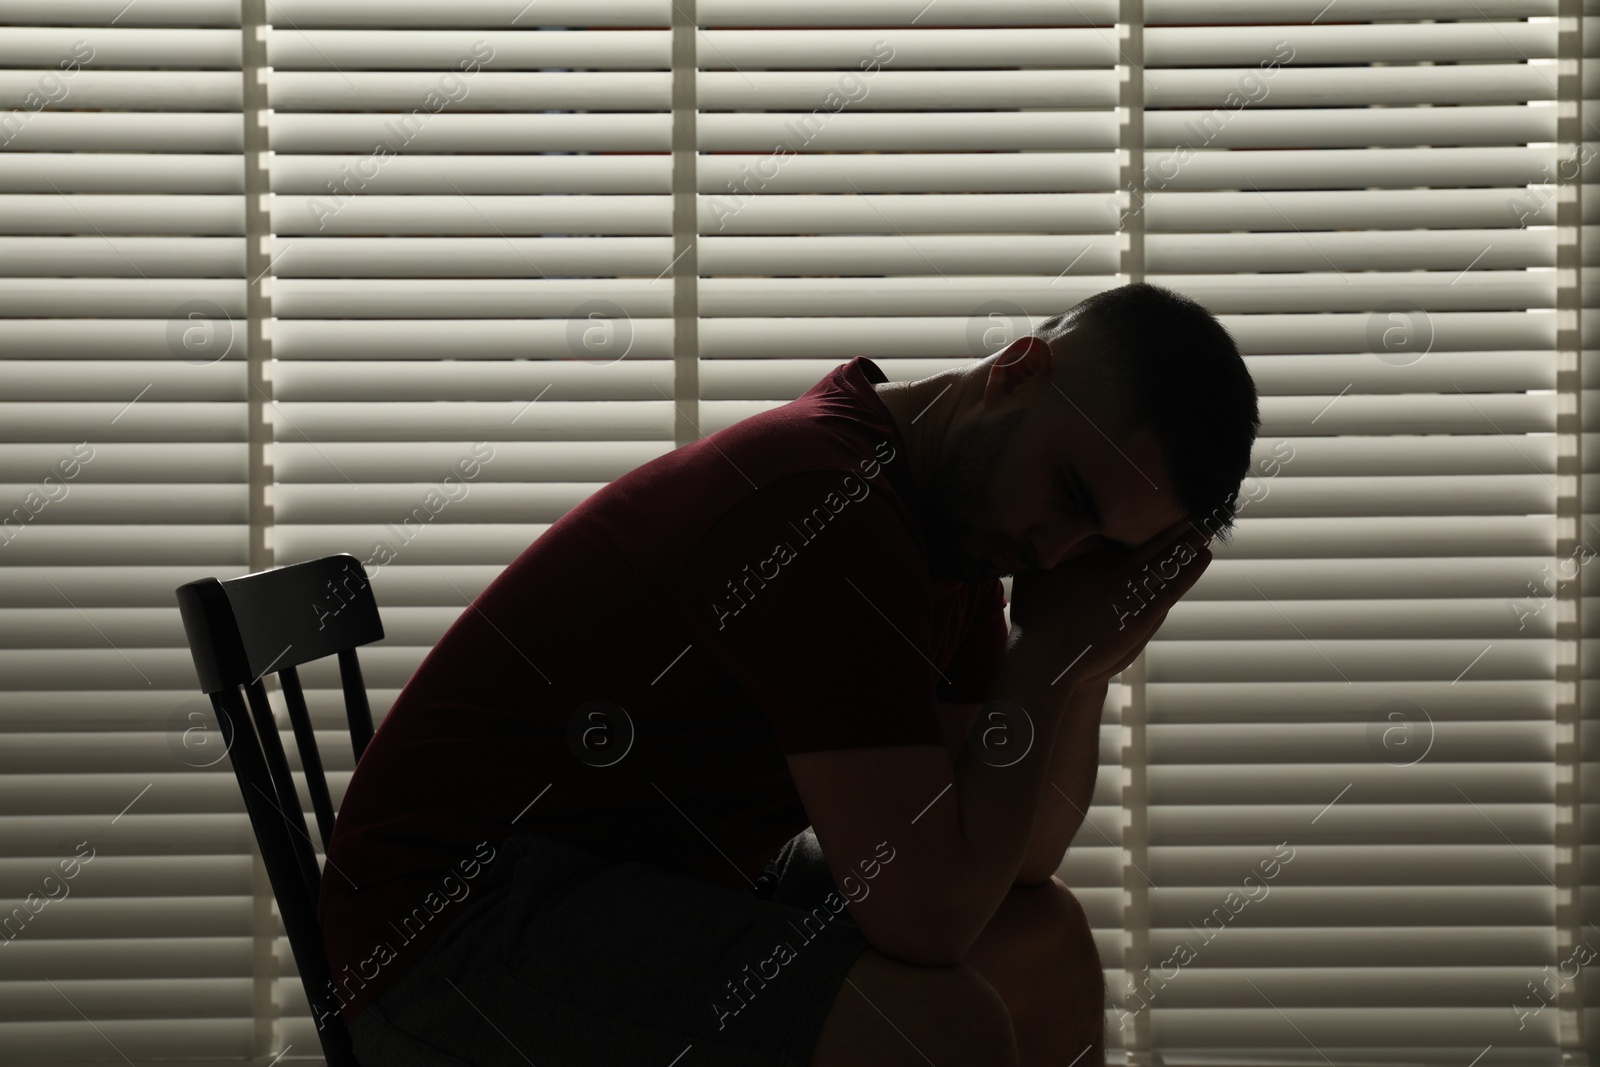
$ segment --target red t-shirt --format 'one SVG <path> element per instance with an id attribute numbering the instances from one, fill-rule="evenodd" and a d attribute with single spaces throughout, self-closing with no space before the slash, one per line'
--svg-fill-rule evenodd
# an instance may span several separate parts
<path id="1" fill-rule="evenodd" d="M 436 938 L 486 877 L 500 843 L 511 834 L 547 834 L 614 861 L 639 860 L 743 892 L 784 842 L 810 825 L 788 772 L 784 754 L 859 747 L 943 743 L 934 703 L 983 701 L 1006 638 L 1001 581 L 972 584 L 930 576 L 903 440 L 872 384 L 887 380 L 871 359 L 857 357 L 837 367 L 801 397 L 649 461 L 597 491 L 558 520 L 500 574 L 450 627 L 400 692 L 351 779 L 331 838 L 319 909 L 336 991 L 349 1021 Z"/>

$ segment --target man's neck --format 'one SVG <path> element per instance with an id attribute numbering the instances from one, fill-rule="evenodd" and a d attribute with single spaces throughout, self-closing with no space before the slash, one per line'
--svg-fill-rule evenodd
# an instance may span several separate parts
<path id="1" fill-rule="evenodd" d="M 874 385 L 874 389 L 896 422 L 908 454 L 908 463 L 918 500 L 925 500 L 952 424 L 958 413 L 981 396 L 987 368 L 979 363 L 955 368 L 916 382 L 887 382 Z"/>

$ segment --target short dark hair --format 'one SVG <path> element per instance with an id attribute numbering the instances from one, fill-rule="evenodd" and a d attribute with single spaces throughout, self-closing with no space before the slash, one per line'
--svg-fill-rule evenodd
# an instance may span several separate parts
<path id="1" fill-rule="evenodd" d="M 1052 344 L 1054 395 L 1060 403 L 1093 401 L 1094 413 L 1084 412 L 1118 437 L 1151 426 L 1159 441 L 1176 482 L 1175 497 L 1209 534 L 1227 544 L 1239 504 L 1238 493 L 1250 468 L 1252 446 L 1261 426 L 1255 386 L 1232 335 L 1203 305 L 1170 289 L 1146 283 L 1134 283 L 1096 293 L 1037 327 L 1032 334 Z M 1074 345 L 1057 347 L 1055 339 L 1071 334 Z"/>

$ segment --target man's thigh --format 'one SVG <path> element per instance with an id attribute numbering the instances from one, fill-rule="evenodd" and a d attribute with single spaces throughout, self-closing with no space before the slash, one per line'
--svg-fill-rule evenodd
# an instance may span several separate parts
<path id="1" fill-rule="evenodd" d="M 838 900 L 803 908 L 753 892 L 740 893 L 642 863 L 606 861 L 551 838 L 531 835 L 506 840 L 504 859 L 482 897 L 354 1023 L 352 1034 L 358 1059 L 395 1066 L 537 1064 L 541 1067 L 674 1063 L 679 1057 L 704 1067 L 804 1067 L 838 988 L 867 943 Z M 810 899 L 820 886 L 805 854 L 788 847 L 779 855 L 796 857 L 768 886 L 786 899 Z"/>

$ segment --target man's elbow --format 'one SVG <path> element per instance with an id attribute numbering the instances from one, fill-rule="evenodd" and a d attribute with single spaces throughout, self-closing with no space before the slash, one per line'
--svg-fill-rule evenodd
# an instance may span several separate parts
<path id="1" fill-rule="evenodd" d="M 1035 861 L 1026 862 L 1019 870 L 1014 880 L 1015 885 L 1027 887 L 1039 886 L 1050 882 L 1053 877 L 1057 875 L 1064 859 L 1064 851 L 1054 856 L 1053 860 Z"/>

